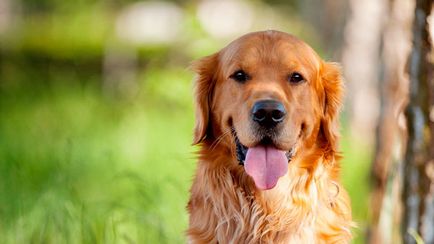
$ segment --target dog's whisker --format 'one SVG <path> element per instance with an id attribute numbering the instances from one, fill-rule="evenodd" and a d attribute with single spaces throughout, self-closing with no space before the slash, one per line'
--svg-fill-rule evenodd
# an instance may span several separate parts
<path id="1" fill-rule="evenodd" d="M 222 135 L 221 135 L 211 144 L 210 149 L 212 151 L 216 148 L 219 143 L 223 140 L 225 136 L 230 135 L 228 134 L 232 131 L 228 130 L 224 132 L 223 131 Z"/>

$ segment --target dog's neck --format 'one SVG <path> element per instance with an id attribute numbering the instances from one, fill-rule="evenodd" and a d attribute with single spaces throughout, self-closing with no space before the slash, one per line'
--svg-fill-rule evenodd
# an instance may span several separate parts
<path id="1" fill-rule="evenodd" d="M 249 233 L 260 226 L 262 233 L 271 233 L 264 237 L 259 237 L 278 242 L 315 243 L 315 230 L 320 225 L 322 229 L 332 228 L 328 234 L 333 235 L 342 232 L 349 236 L 347 227 L 349 222 L 344 223 L 342 217 L 337 217 L 335 209 L 344 212 L 351 211 L 342 199 L 346 198 L 345 192 L 340 190 L 337 181 L 337 172 L 338 166 L 334 157 L 303 152 L 298 152 L 296 157 L 289 163 L 287 174 L 280 178 L 276 186 L 272 189 L 265 191 L 258 190 L 253 181 L 246 173 L 243 166 L 238 165 L 233 151 L 227 148 L 212 148 L 203 144 L 199 156 L 197 175 L 201 177 L 200 185 L 194 184 L 195 188 L 191 189 L 193 199 L 198 199 L 198 203 L 190 202 L 190 208 L 199 208 L 203 209 L 202 215 L 211 214 L 207 216 L 198 216 L 202 218 L 211 218 L 208 223 L 210 227 L 223 232 L 226 237 L 232 235 L 224 231 L 231 230 L 236 231 L 231 234 L 243 240 L 259 241 L 258 237 L 246 236 L 238 236 L 239 233 Z M 212 205 L 211 212 L 205 211 Z M 240 226 L 240 220 L 243 224 L 248 226 Z M 336 223 L 340 226 L 332 226 Z"/>
<path id="2" fill-rule="evenodd" d="M 323 162 L 310 162 L 310 167 L 306 168 L 300 167 L 308 164 L 299 157 L 305 154 L 299 153 L 297 157 L 289 163 L 287 174 L 280 178 L 277 185 L 273 189 L 265 191 L 261 191 L 256 188 L 254 182 L 246 173 L 243 166 L 237 164 L 236 159 L 229 154 L 215 153 L 223 150 L 211 150 L 211 148 L 204 147 L 201 154 L 199 167 L 202 174 L 209 176 L 209 182 L 219 182 L 223 185 L 209 185 L 214 189 L 206 189 L 205 192 L 218 192 L 225 195 L 211 194 L 205 198 L 217 197 L 219 199 L 208 199 L 215 204 L 214 207 L 231 208 L 238 209 L 239 214 L 243 214 L 242 209 L 250 209 L 246 211 L 250 216 L 244 216 L 250 218 L 252 222 L 262 223 L 273 228 L 272 233 L 282 233 L 302 229 L 305 231 L 313 230 L 315 223 L 314 213 L 318 210 L 317 206 L 320 204 L 328 204 L 322 202 L 327 198 L 337 194 L 337 190 L 336 186 L 332 185 L 327 169 L 323 166 Z M 235 201 L 227 201 L 222 205 L 216 204 L 226 198 L 239 199 Z M 222 217 L 222 221 L 226 222 L 228 217 L 224 217 L 225 209 L 220 209 Z M 311 156 L 306 158 L 309 160 L 323 160 L 323 158 Z M 320 195 L 319 190 L 323 194 L 330 191 L 329 196 Z M 232 192 L 236 195 L 230 196 L 226 195 Z M 237 206 L 227 206 L 235 202 Z M 267 219 L 262 219 L 262 216 L 267 216 Z M 304 236 L 309 236 L 306 232 Z M 202 186 L 206 188 L 209 186 Z"/>

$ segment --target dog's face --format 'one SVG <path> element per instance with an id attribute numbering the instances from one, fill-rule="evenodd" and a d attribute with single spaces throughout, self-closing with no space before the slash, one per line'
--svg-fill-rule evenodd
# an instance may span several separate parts
<path id="1" fill-rule="evenodd" d="M 234 157 L 245 166 L 247 173 L 252 176 L 258 188 L 267 189 L 274 187 L 279 177 L 285 174 L 288 162 L 300 145 L 313 144 L 321 139 L 321 144 L 334 150 L 336 135 L 334 126 L 341 95 L 341 88 L 338 69 L 332 64 L 323 62 L 309 46 L 292 36 L 281 32 L 269 31 L 248 34 L 236 40 L 217 53 L 198 61 L 193 66 L 198 75 L 196 95 L 197 105 L 197 118 L 195 136 L 195 144 L 207 139 L 213 143 L 219 143 L 234 150 Z"/>

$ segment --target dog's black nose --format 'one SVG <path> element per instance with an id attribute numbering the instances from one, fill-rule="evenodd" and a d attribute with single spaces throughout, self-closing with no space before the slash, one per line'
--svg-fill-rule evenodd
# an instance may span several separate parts
<path id="1" fill-rule="evenodd" d="M 273 100 L 262 100 L 255 103 L 252 110 L 252 119 L 260 125 L 267 128 L 271 128 L 275 126 L 279 123 L 283 121 L 286 114 L 285 108 L 284 108 L 283 104 L 277 101 Z"/>

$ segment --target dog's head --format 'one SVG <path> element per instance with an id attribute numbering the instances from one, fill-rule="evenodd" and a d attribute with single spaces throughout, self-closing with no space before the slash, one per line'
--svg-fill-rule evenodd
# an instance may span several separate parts
<path id="1" fill-rule="evenodd" d="M 323 152 L 335 152 L 337 145 L 337 116 L 341 100 L 342 90 L 339 69 L 335 64 L 324 62 L 308 45 L 291 35 L 275 31 L 266 31 L 247 34 L 236 40 L 217 53 L 199 60 L 192 65 L 193 69 L 198 75 L 196 82 L 196 124 L 194 138 L 194 145 L 206 141 L 209 145 L 218 143 L 231 149 L 235 163 L 239 162 L 244 165 L 246 171 L 254 180 L 259 189 L 269 189 L 275 186 L 279 178 L 286 173 L 288 162 L 300 148 L 309 148 L 315 145 L 323 148 Z"/>

